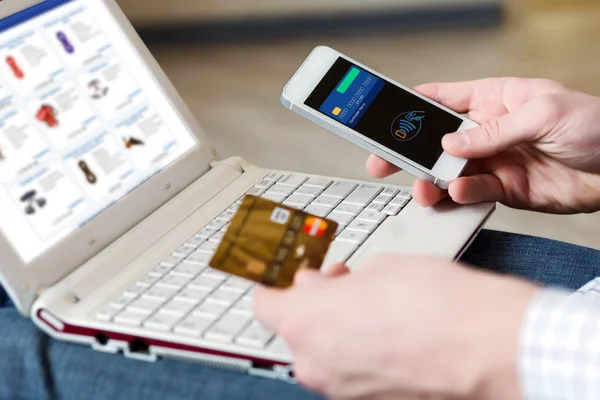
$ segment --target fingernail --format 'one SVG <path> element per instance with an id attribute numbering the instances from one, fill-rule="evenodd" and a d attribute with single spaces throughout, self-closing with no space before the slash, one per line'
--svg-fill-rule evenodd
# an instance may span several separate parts
<path id="1" fill-rule="evenodd" d="M 444 136 L 444 140 L 446 144 L 452 147 L 458 148 L 467 147 L 469 143 L 469 138 L 467 134 L 463 132 L 458 132 Z"/>

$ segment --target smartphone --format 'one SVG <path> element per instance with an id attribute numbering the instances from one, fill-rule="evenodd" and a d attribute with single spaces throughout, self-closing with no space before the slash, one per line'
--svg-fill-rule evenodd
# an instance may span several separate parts
<path id="1" fill-rule="evenodd" d="M 384 76 L 329 47 L 321 46 L 314 49 L 285 86 L 281 95 L 282 105 L 421 179 L 426 179 L 442 189 L 447 189 L 450 182 L 461 175 L 468 160 L 452 156 L 444 151 L 441 144 L 442 137 L 446 134 L 475 127 L 476 123 L 449 109 Z"/>

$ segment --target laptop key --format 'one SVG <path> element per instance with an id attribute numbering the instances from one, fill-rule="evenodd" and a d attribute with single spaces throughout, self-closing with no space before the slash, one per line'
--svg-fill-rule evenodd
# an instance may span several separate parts
<path id="1" fill-rule="evenodd" d="M 236 213 L 239 208 L 239 204 L 234 203 L 234 204 L 229 207 L 226 211 Z"/>
<path id="2" fill-rule="evenodd" d="M 409 199 L 405 198 L 397 198 L 399 197 L 392 199 L 389 204 L 389 205 L 394 206 L 398 206 L 402 208 L 408 203 Z"/>
<path id="3" fill-rule="evenodd" d="M 354 218 L 354 216 L 350 214 L 346 214 L 334 211 L 326 217 L 342 226 L 348 225 Z"/>
<path id="4" fill-rule="evenodd" d="M 211 253 L 211 254 L 215 252 L 219 245 L 219 242 L 209 241 L 208 241 L 198 248 L 197 252 L 204 252 Z"/>
<path id="5" fill-rule="evenodd" d="M 268 174 L 262 179 L 275 182 L 279 181 L 283 176 L 283 174 L 278 172 L 272 172 Z"/>
<path id="6" fill-rule="evenodd" d="M 323 262 L 323 266 L 326 267 L 336 263 L 342 263 L 346 262 L 351 255 L 355 252 L 358 247 L 358 244 L 351 242 L 344 242 L 336 240 L 331 245 L 329 249 Z"/>
<path id="7" fill-rule="evenodd" d="M 399 189 L 398 194 L 397 192 L 396 197 L 405 198 L 410 199 L 412 196 L 410 191 L 408 190 L 403 189 Z"/>
<path id="8" fill-rule="evenodd" d="M 147 274 L 149 275 L 147 275 L 136 282 L 136 285 L 147 288 L 155 284 L 160 278 L 156 276 L 154 276 Z"/>
<path id="9" fill-rule="evenodd" d="M 383 189 L 383 190 L 380 194 L 381 196 L 388 197 L 394 197 L 398 194 L 399 190 L 395 188 L 391 187 L 387 187 Z"/>
<path id="10" fill-rule="evenodd" d="M 171 271 L 172 267 L 165 265 L 160 264 L 158 265 L 148 272 L 148 275 L 160 278 L 170 271 Z"/>
<path id="11" fill-rule="evenodd" d="M 358 245 L 362 244 L 368 237 L 368 233 L 356 230 L 352 230 L 347 228 L 337 236 L 336 241 L 341 241 L 354 243 Z"/>
<path id="12" fill-rule="evenodd" d="M 384 204 L 373 202 L 366 207 L 365 206 L 365 211 L 378 212 L 379 212 L 384 208 Z"/>
<path id="13" fill-rule="evenodd" d="M 209 239 L 209 242 L 215 242 L 220 243 L 226 232 L 220 231 L 216 233 Z"/>
<path id="14" fill-rule="evenodd" d="M 262 348 L 274 337 L 274 333 L 264 328 L 261 324 L 256 321 L 254 321 L 245 328 L 236 338 L 236 343 L 247 346 L 251 347 Z"/>
<path id="15" fill-rule="evenodd" d="M 206 339 L 224 342 L 231 342 L 234 338 L 251 319 L 251 317 L 237 314 L 226 314 L 205 332 L 204 336 Z"/>
<path id="16" fill-rule="evenodd" d="M 324 189 L 331 185 L 333 182 L 332 180 L 327 178 L 314 177 L 307 180 L 304 184 L 304 186 L 316 187 L 317 188 Z"/>
<path id="17" fill-rule="evenodd" d="M 172 253 L 175 257 L 176 256 L 183 258 L 187 257 L 189 255 L 195 251 L 195 249 L 188 246 L 183 245 L 180 247 Z"/>
<path id="18" fill-rule="evenodd" d="M 388 204 L 388 203 L 394 198 L 381 195 L 379 195 L 373 199 L 372 203 L 382 204 L 384 206 Z"/>
<path id="19" fill-rule="evenodd" d="M 141 286 L 135 285 L 133 285 L 124 291 L 122 295 L 128 297 L 135 298 L 139 296 L 145 292 L 146 288 Z"/>
<path id="20" fill-rule="evenodd" d="M 310 214 L 315 215 L 318 217 L 325 218 L 331 212 L 332 208 L 330 207 L 325 206 L 321 206 L 314 204 L 312 204 L 307 207 L 303 210 Z"/>
<path id="21" fill-rule="evenodd" d="M 227 310 L 229 306 L 222 303 L 218 303 L 204 302 L 198 306 L 192 313 L 192 314 L 214 319 L 216 320 L 218 318 Z"/>
<path id="22" fill-rule="evenodd" d="M 205 242 L 206 239 L 201 238 L 197 237 L 193 237 L 183 244 L 183 246 L 191 247 L 192 249 L 196 249 Z"/>
<path id="23" fill-rule="evenodd" d="M 139 326 L 150 314 L 150 312 L 145 311 L 129 310 L 125 310 L 114 317 L 114 322 L 120 324 L 131 326 Z"/>
<path id="24" fill-rule="evenodd" d="M 96 314 L 96 318 L 101 321 L 110 321 L 119 311 L 119 310 L 113 307 L 109 306 L 99 310 Z"/>
<path id="25" fill-rule="evenodd" d="M 127 296 L 121 295 L 120 297 L 110 302 L 110 306 L 113 308 L 117 309 L 117 310 L 125 308 L 132 300 L 133 302 L 133 298 Z"/>
<path id="26" fill-rule="evenodd" d="M 287 195 L 277 194 L 267 192 L 260 197 L 273 201 L 274 202 L 280 203 L 284 201 L 286 199 Z"/>
<path id="27" fill-rule="evenodd" d="M 378 223 L 370 221 L 360 220 L 358 218 L 352 222 L 348 225 L 346 229 L 355 231 L 364 232 L 368 234 L 372 233 L 378 227 Z"/>
<path id="28" fill-rule="evenodd" d="M 325 195 L 321 195 L 315 199 L 312 203 L 314 205 L 318 205 L 325 206 L 331 208 L 332 208 L 336 207 L 342 200 L 339 198 Z"/>
<path id="29" fill-rule="evenodd" d="M 301 211 L 306 207 L 298 204 L 292 203 L 285 201 L 282 204 L 289 207 L 294 208 Z"/>
<path id="30" fill-rule="evenodd" d="M 220 288 L 215 291 L 209 296 L 207 297 L 206 301 L 209 302 L 221 303 L 224 304 L 231 305 L 241 297 L 241 293 L 222 289 Z"/>
<path id="31" fill-rule="evenodd" d="M 319 187 L 305 186 L 300 186 L 294 193 L 294 195 L 300 195 L 307 196 L 313 198 L 314 198 L 320 194 L 323 190 L 323 189 Z"/>
<path id="32" fill-rule="evenodd" d="M 154 300 L 158 300 L 163 302 L 171 298 L 178 290 L 174 288 L 160 287 L 152 287 L 142 295 L 142 298 L 145 298 Z"/>
<path id="33" fill-rule="evenodd" d="M 198 315 L 191 314 L 185 318 L 174 327 L 174 332 L 185 335 L 197 337 L 200 337 L 203 333 L 214 321 L 213 319 Z"/>
<path id="34" fill-rule="evenodd" d="M 141 298 L 136 300 L 135 300 L 127 306 L 127 310 L 137 311 L 144 312 L 152 313 L 158 309 L 163 303 L 163 301 L 146 298 Z"/>
<path id="35" fill-rule="evenodd" d="M 235 213 L 236 212 L 225 211 L 219 215 L 216 219 L 228 222 L 231 220 Z"/>
<path id="36" fill-rule="evenodd" d="M 186 276 L 187 277 L 192 278 L 196 276 L 202 272 L 205 268 L 205 267 L 197 265 L 186 263 L 182 263 L 170 271 L 176 275 Z"/>
<path id="37" fill-rule="evenodd" d="M 179 264 L 185 257 L 183 256 L 176 255 L 172 255 L 170 256 L 161 262 L 161 264 L 169 267 L 173 267 Z"/>
<path id="38" fill-rule="evenodd" d="M 208 223 L 205 227 L 206 228 L 215 230 L 215 233 L 226 225 L 227 223 L 226 221 L 218 220 L 212 220 L 212 221 Z"/>
<path id="39" fill-rule="evenodd" d="M 144 320 L 143 326 L 146 328 L 155 330 L 160 331 L 170 331 L 175 324 L 182 318 L 176 315 L 163 313 L 159 313 L 151 316 L 145 322 Z"/>
<path id="40" fill-rule="evenodd" d="M 267 191 L 267 194 L 279 195 L 288 196 L 292 193 L 294 192 L 295 188 L 296 187 L 284 185 L 278 183 L 273 186 Z"/>
<path id="41" fill-rule="evenodd" d="M 308 178 L 304 176 L 293 174 L 289 174 L 280 179 L 278 183 L 279 184 L 295 187 L 294 188 L 300 187 L 298 186 L 302 185 L 305 181 L 306 182 Z"/>
<path id="42" fill-rule="evenodd" d="M 366 210 L 362 212 L 355 218 L 358 220 L 374 222 L 378 224 L 379 224 L 384 221 L 387 216 L 386 214 L 375 211 L 370 211 Z"/>
<path id="43" fill-rule="evenodd" d="M 266 191 L 266 189 L 257 187 L 254 187 L 252 188 L 246 192 L 249 195 L 257 196 L 258 197 L 265 193 Z"/>
<path id="44" fill-rule="evenodd" d="M 313 198 L 309 196 L 306 196 L 298 194 L 294 194 L 292 195 L 286 199 L 286 204 L 292 205 L 296 205 L 304 207 L 308 206 L 311 202 Z"/>
<path id="45" fill-rule="evenodd" d="M 227 279 L 230 275 L 226 273 L 219 270 L 217 270 L 211 267 L 207 267 L 202 273 L 201 276 L 210 277 L 221 280 L 221 281 Z"/>
<path id="46" fill-rule="evenodd" d="M 162 306 L 158 311 L 160 313 L 166 313 L 174 315 L 183 316 L 191 311 L 195 306 L 195 304 L 187 301 L 181 301 L 174 299 L 167 303 Z"/>
<path id="47" fill-rule="evenodd" d="M 171 273 L 164 277 L 159 281 L 156 284 L 157 287 L 164 287 L 168 288 L 179 289 L 186 285 L 190 280 L 191 278 Z"/>
<path id="48" fill-rule="evenodd" d="M 344 198 L 344 203 L 353 204 L 359 205 L 364 207 L 368 204 L 381 192 L 382 188 L 381 186 L 367 183 L 363 183 L 358 186 L 345 200 Z"/>
<path id="49" fill-rule="evenodd" d="M 264 179 L 263 180 L 257 183 L 254 187 L 256 188 L 265 189 L 265 190 L 268 189 L 276 183 L 272 180 Z"/>
<path id="50" fill-rule="evenodd" d="M 333 210 L 336 212 L 348 214 L 355 216 L 362 212 L 363 208 L 363 207 L 358 205 L 352 204 L 342 203 Z"/>
<path id="51" fill-rule="evenodd" d="M 235 276 L 231 276 L 220 286 L 224 289 L 229 290 L 240 292 L 244 292 L 254 285 L 251 281 Z"/>
<path id="52" fill-rule="evenodd" d="M 187 287 L 175 295 L 175 300 L 191 303 L 194 305 L 198 304 L 206 298 L 210 294 L 211 290 L 203 288 L 197 288 Z"/>
<path id="53" fill-rule="evenodd" d="M 203 276 L 201 275 L 188 284 L 190 288 L 201 289 L 211 290 L 211 291 L 221 284 L 222 279 L 217 278 L 209 276 Z"/>
<path id="54" fill-rule="evenodd" d="M 206 266 L 212 257 L 212 254 L 205 252 L 200 252 L 196 251 L 186 258 L 184 262 L 199 265 Z"/>
<path id="55" fill-rule="evenodd" d="M 322 195 L 331 196 L 341 198 L 345 198 L 358 186 L 356 183 L 344 181 L 336 181 L 323 192 Z"/>
<path id="56" fill-rule="evenodd" d="M 402 207 L 395 205 L 387 205 L 387 206 L 383 208 L 381 212 L 386 214 L 390 216 L 394 216 L 399 214 L 398 213 L 402 210 Z"/>
<path id="57" fill-rule="evenodd" d="M 218 232 L 220 228 L 219 229 L 211 228 L 206 228 L 206 227 L 202 229 L 194 236 L 197 238 L 208 240 L 211 237 L 216 233 Z"/>
<path id="58" fill-rule="evenodd" d="M 243 314 L 251 316 L 252 314 L 252 299 L 248 297 L 244 297 L 234 304 L 231 310 L 232 313 L 236 313 Z"/>

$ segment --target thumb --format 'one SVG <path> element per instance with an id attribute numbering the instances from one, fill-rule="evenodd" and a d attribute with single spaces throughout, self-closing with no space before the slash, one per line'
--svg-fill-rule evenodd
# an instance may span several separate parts
<path id="1" fill-rule="evenodd" d="M 287 292 L 281 290 L 258 286 L 257 286 L 252 297 L 253 297 L 253 312 L 257 320 L 268 329 L 272 331 L 276 331 L 281 322 L 289 312 L 289 296 Z"/>
<path id="2" fill-rule="evenodd" d="M 445 151 L 457 157 L 472 159 L 491 157 L 517 145 L 533 141 L 546 133 L 544 129 L 550 120 L 552 110 L 535 103 L 530 102 L 513 112 L 494 120 L 488 121 L 475 128 L 446 135 L 441 142 Z"/>

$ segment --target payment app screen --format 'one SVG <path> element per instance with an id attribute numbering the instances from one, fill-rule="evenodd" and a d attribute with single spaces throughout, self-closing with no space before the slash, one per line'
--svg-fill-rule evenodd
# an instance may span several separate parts
<path id="1" fill-rule="evenodd" d="M 305 104 L 365 136 L 429 169 L 433 167 L 443 152 L 441 140 L 445 134 L 457 131 L 461 124 L 462 120 L 394 85 L 356 66 L 343 58 L 339 58 L 308 98 Z"/>

